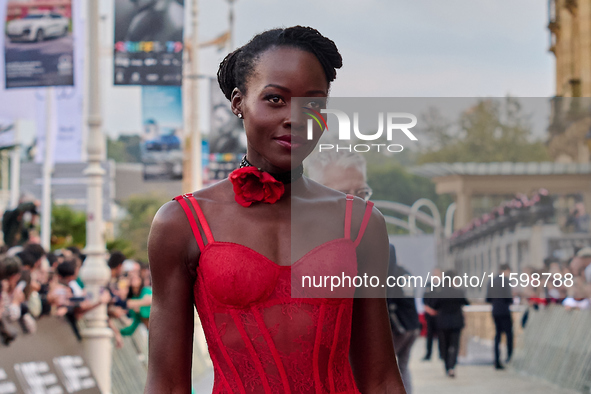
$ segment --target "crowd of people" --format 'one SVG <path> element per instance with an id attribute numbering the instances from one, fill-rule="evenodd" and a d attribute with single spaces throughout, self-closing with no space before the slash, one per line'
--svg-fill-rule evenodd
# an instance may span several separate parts
<path id="1" fill-rule="evenodd" d="M 90 299 L 84 289 L 84 285 L 79 273 L 86 257 L 75 246 L 49 253 L 40 245 L 37 233 L 26 231 L 31 220 L 26 218 L 27 212 L 35 216 L 35 204 L 24 204 L 4 217 L 14 223 L 6 228 L 5 240 L 16 246 L 0 248 L 0 339 L 6 347 L 20 335 L 36 333 L 37 321 L 45 316 L 56 316 L 67 320 L 77 338 L 81 339 L 77 323 L 82 316 L 100 305 L 106 305 L 115 343 L 119 347 L 123 346 L 123 337 L 131 335 L 141 326 L 148 328 L 152 298 L 150 269 L 146 263 L 129 259 L 121 252 L 113 251 L 107 258 L 112 277 L 96 301 Z M 591 247 L 583 247 L 566 261 L 547 259 L 542 269 L 526 267 L 521 275 L 526 274 L 529 279 L 526 286 L 511 287 L 507 283 L 512 271 L 508 264 L 500 265 L 497 274 L 503 274 L 506 282 L 502 286 L 498 275 L 490 285 L 485 300 L 492 305 L 492 316 L 496 332 L 494 340 L 494 365 L 497 370 L 505 368 L 501 360 L 501 336 L 505 335 L 506 342 L 505 363 L 510 361 L 513 349 L 513 322 L 510 306 L 519 303 L 528 305 L 520 324 L 525 326 L 530 311 L 551 304 L 562 305 L 566 309 L 591 310 Z M 439 357 L 443 360 L 444 372 L 450 377 L 454 378 L 460 344 L 460 333 L 464 326 L 463 307 L 469 303 L 460 287 L 449 286 L 440 288 L 432 294 L 426 293 L 423 299 L 426 327 L 426 352 L 424 360 L 430 360 L 433 352 L 433 339 L 438 338 Z M 413 295 L 404 294 L 400 288 L 393 288 L 387 293 L 392 335 L 400 370 L 407 392 L 412 393 L 412 384 L 408 367 L 411 349 L 422 328 Z M 368 200 L 372 192 L 366 181 L 364 160 L 358 155 L 327 155 L 313 162 L 316 168 L 310 168 L 310 176 L 330 187 Z M 395 246 L 390 244 L 390 275 L 401 276 L 410 274 L 397 264 Z M 533 277 L 544 278 L 550 274 L 550 280 L 532 281 Z M 435 269 L 431 276 L 442 276 L 441 270 Z M 456 273 L 447 270 L 445 275 L 453 277 Z M 567 275 L 572 281 L 566 281 Z"/>
<path id="2" fill-rule="evenodd" d="M 148 328 L 151 300 L 151 278 L 148 264 L 128 259 L 121 252 L 113 251 L 108 258 L 108 264 L 111 271 L 111 280 L 101 291 L 97 299 L 92 299 L 85 290 L 84 283 L 80 276 L 80 270 L 84 263 L 85 256 L 76 246 L 52 252 L 48 252 L 39 244 L 30 240 L 26 244 L 9 248 L 4 245 L 0 251 L 0 339 L 3 346 L 9 346 L 19 335 L 34 334 L 37 330 L 37 321 L 47 316 L 54 316 L 65 319 L 69 324 L 73 334 L 80 340 L 79 320 L 86 313 L 102 305 L 106 305 L 113 336 L 118 347 L 123 346 L 122 336 L 132 335 L 140 324 Z"/>
<path id="3" fill-rule="evenodd" d="M 530 278 L 536 275 L 546 278 L 550 273 L 550 280 L 539 283 L 530 281 L 529 285 L 521 288 L 513 294 L 529 306 L 536 309 L 540 306 L 552 304 L 561 304 L 567 309 L 576 309 L 585 310 L 591 308 L 591 247 L 582 247 L 572 257 L 564 261 L 556 259 L 547 259 L 544 268 L 538 269 L 528 267 L 524 271 Z M 563 280 L 554 280 L 559 277 Z"/>
<path id="4" fill-rule="evenodd" d="M 548 305 L 561 305 L 568 310 L 591 310 L 591 247 L 580 248 L 570 259 L 563 261 L 550 259 L 545 262 L 544 268 L 536 269 L 529 267 L 516 277 L 522 279 L 527 276 L 526 286 L 512 286 L 508 284 L 512 272 L 509 264 L 501 264 L 493 282 L 489 284 L 486 296 L 486 302 L 492 305 L 492 319 L 495 327 L 494 350 L 494 368 L 501 370 L 505 368 L 501 358 L 500 340 L 504 334 L 506 343 L 505 364 L 511 361 L 514 338 L 511 305 L 522 304 L 527 307 L 522 316 L 521 325 L 526 326 L 530 309 L 539 309 Z M 457 361 L 460 333 L 464 325 L 462 306 L 469 304 L 459 289 L 449 289 L 443 288 L 431 293 L 427 292 L 423 300 L 425 312 L 426 334 L 426 353 L 423 360 L 428 361 L 432 358 L 434 338 L 438 340 L 439 348 L 439 357 L 444 361 L 446 373 L 451 377 L 455 376 L 454 367 Z M 430 276 L 439 276 L 443 274 L 440 269 L 435 269 Z M 454 271 L 445 271 L 446 276 L 455 276 Z M 541 280 L 531 280 L 538 277 Z"/>

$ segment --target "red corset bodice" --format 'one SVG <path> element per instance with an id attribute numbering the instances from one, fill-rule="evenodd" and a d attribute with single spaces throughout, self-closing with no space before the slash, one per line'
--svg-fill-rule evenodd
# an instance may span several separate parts
<path id="1" fill-rule="evenodd" d="M 191 194 L 175 198 L 185 210 L 201 252 L 194 291 L 196 307 L 203 327 L 214 368 L 214 393 L 316 393 L 358 393 L 348 359 L 352 316 L 353 290 L 345 290 L 342 298 L 292 298 L 292 274 L 312 268 L 318 264 L 338 266 L 339 271 L 354 276 L 357 272 L 356 247 L 361 239 L 371 212 L 372 203 L 368 203 L 365 216 L 356 241 L 350 240 L 350 225 L 352 198 L 348 197 L 345 219 L 345 237 L 324 243 L 310 251 L 291 266 L 281 266 L 252 249 L 239 244 L 215 241 L 196 200 Z M 207 244 L 203 241 L 194 212 L 204 232 Z"/>

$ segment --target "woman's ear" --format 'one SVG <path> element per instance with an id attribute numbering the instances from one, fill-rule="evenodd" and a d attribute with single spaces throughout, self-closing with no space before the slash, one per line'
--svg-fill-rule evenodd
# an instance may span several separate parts
<path id="1" fill-rule="evenodd" d="M 238 88 L 234 88 L 232 92 L 230 101 L 231 103 L 232 112 L 237 116 L 243 113 L 242 105 L 244 97 L 242 93 Z"/>

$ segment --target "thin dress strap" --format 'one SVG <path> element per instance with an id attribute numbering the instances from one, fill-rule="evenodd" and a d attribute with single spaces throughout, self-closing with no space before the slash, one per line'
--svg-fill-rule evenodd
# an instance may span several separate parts
<path id="1" fill-rule="evenodd" d="M 199 220 L 199 222 L 206 236 L 208 243 L 210 243 L 214 241 L 211 231 L 199 206 L 192 194 L 188 193 L 188 194 L 178 196 L 174 198 L 182 207 L 188 219 L 194 236 L 198 244 L 200 251 L 202 251 L 205 247 L 201 233 L 194 215 L 186 200 L 188 199 L 191 203 Z"/>
<path id="2" fill-rule="evenodd" d="M 357 247 L 361 241 L 362 238 L 368 223 L 371 216 L 372 211 L 374 203 L 370 201 L 367 201 L 366 208 L 364 215 L 358 235 L 355 241 L 354 242 L 354 246 Z"/>
<path id="3" fill-rule="evenodd" d="M 213 236 L 206 219 L 196 199 L 192 194 L 188 194 L 188 198 L 191 202 L 196 213 L 200 224 L 206 236 L 208 243 L 214 242 Z"/>
<path id="4" fill-rule="evenodd" d="M 354 197 L 347 193 L 346 199 L 345 226 L 345 238 L 350 240 L 351 236 L 351 229 L 352 213 L 352 209 Z M 361 241 L 362 238 L 370 218 L 373 206 L 373 202 L 367 201 L 366 207 L 364 215 L 359 232 L 355 241 L 354 242 L 354 246 L 357 247 Z"/>
<path id="5" fill-rule="evenodd" d="M 354 198 L 352 195 L 348 194 L 346 196 L 346 206 L 345 221 L 344 238 L 346 239 L 350 239 L 351 237 L 351 227 L 352 211 L 352 207 Z"/>

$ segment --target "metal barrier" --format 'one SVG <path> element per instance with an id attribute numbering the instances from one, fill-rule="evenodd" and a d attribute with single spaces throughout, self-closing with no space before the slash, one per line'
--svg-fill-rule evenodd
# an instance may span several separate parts
<path id="1" fill-rule="evenodd" d="M 514 358 L 513 367 L 516 371 L 544 379 L 561 387 L 577 390 L 591 394 L 591 311 L 567 310 L 560 306 L 551 306 L 543 310 L 537 311 L 530 310 L 527 324 L 522 339 L 522 346 L 518 349 Z"/>
<path id="2" fill-rule="evenodd" d="M 111 371 L 112 385 L 112 394 L 139 394 L 143 393 L 147 375 L 147 332 L 144 327 L 140 325 L 131 336 L 123 337 L 123 348 L 113 348 L 113 362 Z M 116 325 L 120 328 L 126 325 L 115 319 Z"/>
<path id="3" fill-rule="evenodd" d="M 133 335 L 128 337 L 123 337 L 123 347 L 119 349 L 113 348 L 113 362 L 111 375 L 112 381 L 112 394 L 140 394 L 144 392 L 144 388 L 147 376 L 148 356 L 148 342 L 147 332 L 141 324 Z M 198 380 L 213 367 L 209 358 L 205 339 L 198 316 L 196 314 L 195 319 L 195 332 L 193 358 L 193 379 Z M 127 324 L 115 319 L 115 323 L 120 329 Z"/>

